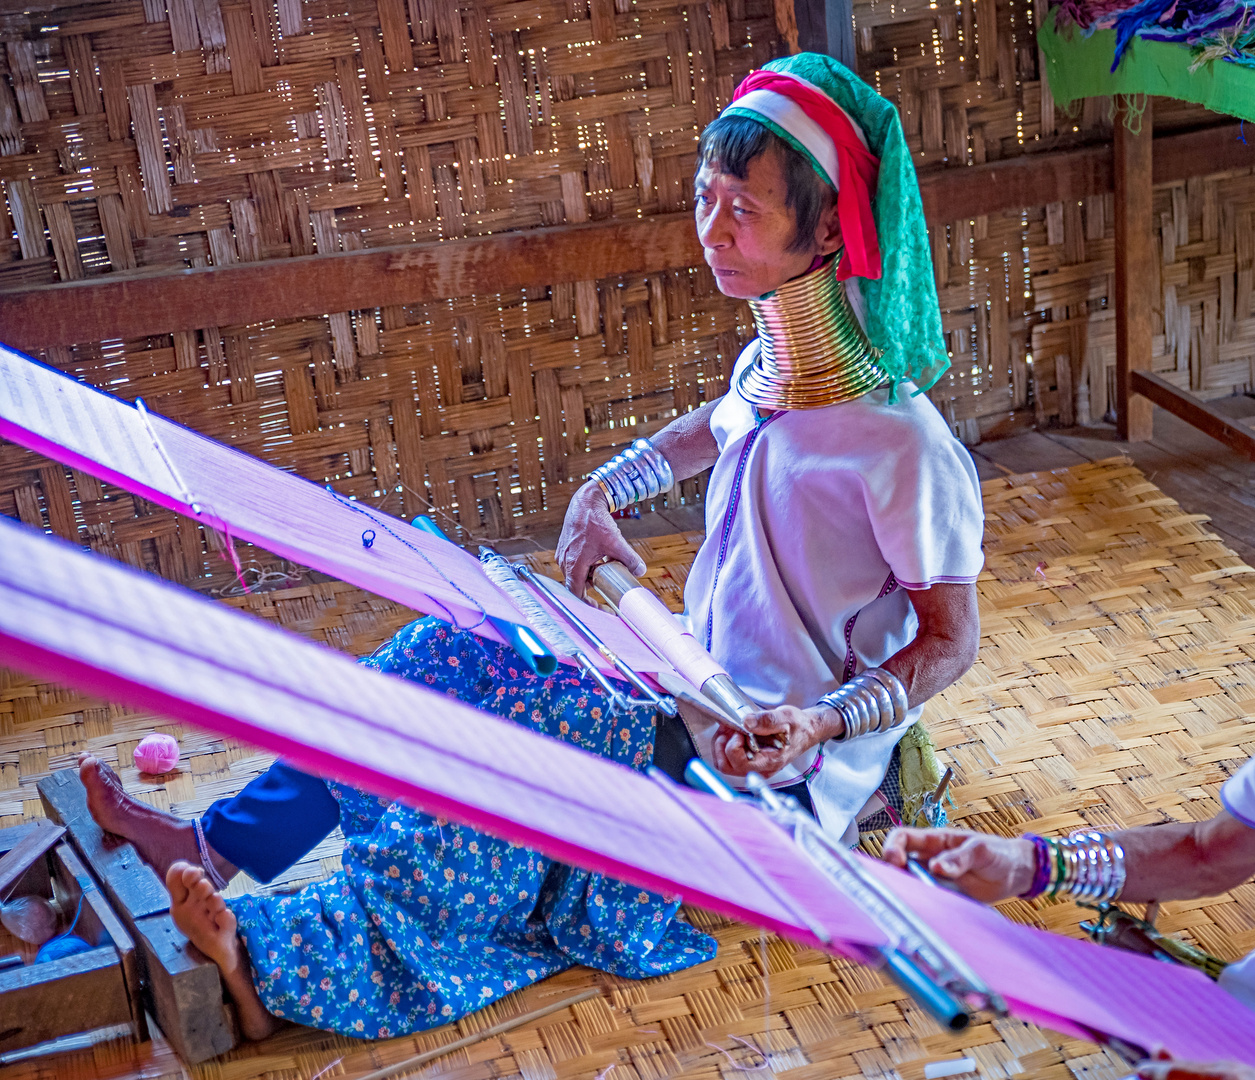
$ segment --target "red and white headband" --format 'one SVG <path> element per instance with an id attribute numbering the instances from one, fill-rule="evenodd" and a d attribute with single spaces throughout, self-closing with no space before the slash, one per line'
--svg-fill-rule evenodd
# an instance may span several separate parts
<path id="1" fill-rule="evenodd" d="M 840 106 L 815 85 L 794 75 L 758 69 L 746 77 L 739 86 L 726 113 L 749 113 L 763 119 L 810 159 L 817 171 L 837 192 L 837 207 L 845 251 L 836 275 L 842 280 L 851 276 L 880 278 L 881 260 L 872 208 L 880 161 L 869 149 L 864 132 Z"/>

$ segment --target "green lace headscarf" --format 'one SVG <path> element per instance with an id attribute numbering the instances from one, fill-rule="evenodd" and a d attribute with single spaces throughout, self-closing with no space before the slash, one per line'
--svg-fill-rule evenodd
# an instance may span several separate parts
<path id="1" fill-rule="evenodd" d="M 872 207 L 881 257 L 882 275 L 879 279 L 857 278 L 865 309 L 865 329 L 873 345 L 882 350 L 881 364 L 895 381 L 910 380 L 922 391 L 931 387 L 950 365 L 943 336 L 928 236 L 915 170 L 896 108 L 841 63 L 830 57 L 814 53 L 803 53 L 768 62 L 764 69 L 802 78 L 829 96 L 861 127 L 870 149 L 881 161 Z M 733 104 L 722 115 L 742 115 L 761 123 L 810 160 L 821 177 L 825 175 L 806 148 L 797 139 L 759 113 Z"/>

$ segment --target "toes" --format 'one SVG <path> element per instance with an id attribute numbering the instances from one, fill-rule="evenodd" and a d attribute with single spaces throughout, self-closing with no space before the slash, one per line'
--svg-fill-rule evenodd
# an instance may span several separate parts
<path id="1" fill-rule="evenodd" d="M 195 881 L 186 881 L 186 871 L 196 871 L 190 864 L 182 861 L 176 861 L 171 864 L 166 876 L 166 885 L 172 899 L 172 903 L 180 905 L 187 903 L 189 895 L 189 887 Z"/>
<path id="2" fill-rule="evenodd" d="M 193 902 L 201 903 L 209 901 L 214 895 L 215 891 L 211 882 L 203 875 L 191 885 L 189 890 L 190 898 Z"/>
<path id="3" fill-rule="evenodd" d="M 220 911 L 211 911 L 211 916 L 220 934 L 234 936 L 238 929 L 237 919 L 230 907 L 222 902 Z"/>
<path id="4" fill-rule="evenodd" d="M 199 867 L 186 862 L 182 863 L 181 878 L 183 886 L 190 896 L 194 896 L 194 891 L 199 883 L 205 880 L 204 871 Z"/>

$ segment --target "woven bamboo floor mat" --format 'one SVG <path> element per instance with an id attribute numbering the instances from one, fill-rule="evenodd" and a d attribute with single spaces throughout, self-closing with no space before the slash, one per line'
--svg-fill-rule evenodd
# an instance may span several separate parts
<path id="1" fill-rule="evenodd" d="M 1255 573 L 1208 531 L 1205 516 L 1186 513 L 1123 458 L 1051 472 L 1019 475 L 985 483 L 987 566 L 979 581 L 983 645 L 974 669 L 930 705 L 927 719 L 943 756 L 956 769 L 952 823 L 1006 834 L 1206 818 L 1219 810 L 1218 787 L 1255 749 L 1255 664 Z M 1016 1077 L 1115 1080 L 1128 1071 L 1105 1050 L 1015 1021 L 980 1021 L 960 1036 L 948 1035 L 876 973 L 694 910 L 689 917 L 721 941 L 715 961 L 674 976 L 634 983 L 578 968 L 510 997 L 452 1026 L 414 1037 L 365 1044 L 296 1027 L 190 1071 L 203 1080 L 355 1078 L 595 985 L 603 996 L 443 1057 L 425 1071 L 457 1080 L 595 1078 L 599 1080 L 728 1080 L 743 1073 L 786 1074 L 793 1080 L 922 1080 L 927 1062 L 969 1056 L 984 1080 Z M 245 747 L 0 671 L 0 827 L 41 813 L 34 782 L 87 749 L 117 764 L 130 791 L 185 816 L 195 814 L 264 770 L 270 759 Z M 336 581 L 225 600 L 244 611 L 355 654 L 369 653 L 413 613 Z M 188 1073 L 165 1044 L 114 1040 L 82 1051 L 14 1064 L 0 1072 L 4 1080 L 157 1078 Z M 1165 905 L 1160 924 L 1230 959 L 1255 946 L 1255 886 L 1245 885 L 1218 899 Z M 638 541 L 652 584 L 676 609 L 699 533 Z M 184 759 L 174 775 L 142 778 L 129 763 L 136 742 L 151 730 L 169 730 L 180 738 Z M 1081 913 L 1072 903 L 1017 901 L 1004 906 L 1009 917 L 1073 935 Z M 334 837 L 293 873 L 288 882 L 329 873 L 338 863 Z M 546 552 L 528 557 L 539 570 L 553 567 Z"/>

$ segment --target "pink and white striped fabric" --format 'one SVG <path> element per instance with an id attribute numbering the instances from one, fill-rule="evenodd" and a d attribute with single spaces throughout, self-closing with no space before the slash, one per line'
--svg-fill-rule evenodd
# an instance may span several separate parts
<path id="1" fill-rule="evenodd" d="M 811 866 L 783 833 L 747 803 L 730 804 L 632 771 L 469 708 L 436 691 L 360 667 L 345 656 L 0 517 L 0 663 L 121 703 L 144 708 L 283 754 L 297 765 L 466 822 L 573 864 L 611 874 L 651 889 L 680 892 L 690 901 L 856 959 L 884 939 L 879 929 Z M 1255 1065 L 1255 1029 L 1251 1012 L 1197 972 L 1023 927 L 976 903 L 920 884 L 884 863 L 867 864 L 1024 1017 L 1081 1037 L 1114 1037 L 1145 1048 L 1161 1043 L 1177 1056 L 1234 1059 Z"/>
<path id="2" fill-rule="evenodd" d="M 477 560 L 458 546 L 409 526 L 406 522 L 338 496 L 317 485 L 82 384 L 0 344 L 0 436 L 90 474 L 216 529 L 405 605 L 500 641 L 485 616 L 523 624 L 524 616 L 483 573 Z M 629 665 L 647 674 L 671 669 L 616 617 L 590 607 L 583 618 Z M 622 677 L 591 648 L 592 659 L 612 678 Z M 376 533 L 370 548 L 361 537 L 368 528 Z"/>

